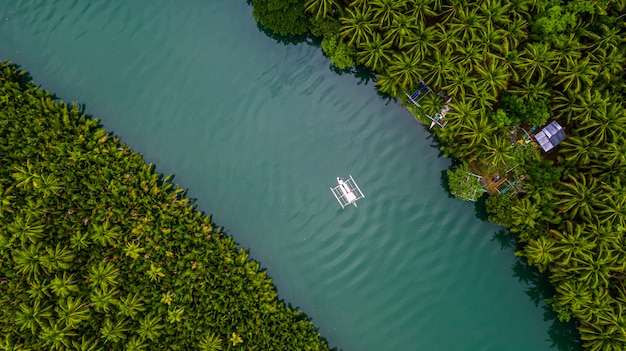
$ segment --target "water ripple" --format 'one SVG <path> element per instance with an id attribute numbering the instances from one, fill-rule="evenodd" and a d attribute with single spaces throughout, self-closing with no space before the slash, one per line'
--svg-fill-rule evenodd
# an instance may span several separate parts
<path id="1" fill-rule="evenodd" d="M 308 313 L 332 346 L 349 350 L 523 350 L 548 348 L 543 317 L 522 292 L 510 270 L 512 256 L 490 241 L 494 227 L 475 219 L 473 205 L 452 200 L 440 187 L 441 173 L 451 161 L 439 158 L 424 130 L 402 106 L 379 99 L 372 85 L 357 85 L 358 80 L 350 75 L 337 76 L 317 48 L 306 45 L 282 46 L 258 31 L 245 1 L 215 0 L 184 3 L 141 0 L 134 1 L 23 0 L 3 2 L 0 13 L 10 19 L 0 25 L 0 53 L 11 59 L 28 57 L 35 78 L 50 82 L 47 87 L 67 99 L 78 98 L 111 129 L 158 166 L 159 171 L 176 174 L 176 181 L 187 187 L 200 204 L 268 269 L 282 297 Z M 352 174 L 367 198 L 342 210 L 330 191 L 338 177 Z"/>

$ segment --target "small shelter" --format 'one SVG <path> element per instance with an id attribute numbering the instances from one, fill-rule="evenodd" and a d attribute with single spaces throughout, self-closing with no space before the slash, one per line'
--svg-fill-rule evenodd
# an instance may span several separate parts
<path id="1" fill-rule="evenodd" d="M 545 153 L 549 151 L 565 139 L 565 133 L 563 129 L 556 121 L 553 121 L 550 123 L 541 130 L 535 134 L 535 138 Z"/>

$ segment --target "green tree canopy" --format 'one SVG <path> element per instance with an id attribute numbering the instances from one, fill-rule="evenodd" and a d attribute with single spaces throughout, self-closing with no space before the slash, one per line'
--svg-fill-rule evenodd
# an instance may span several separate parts
<path id="1" fill-rule="evenodd" d="M 454 170 L 447 170 L 448 180 L 448 184 L 451 192 L 455 198 L 466 201 L 477 201 L 483 194 L 484 190 L 480 181 L 478 178 L 469 172 L 469 168 L 467 164 L 464 164 Z"/>

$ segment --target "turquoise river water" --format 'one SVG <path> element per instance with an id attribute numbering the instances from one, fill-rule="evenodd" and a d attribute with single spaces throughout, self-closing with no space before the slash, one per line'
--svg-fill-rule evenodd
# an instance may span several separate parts
<path id="1" fill-rule="evenodd" d="M 245 0 L 190 0 L 182 2 L 159 0 L 56 0 L 4 0 L 0 2 L 0 60 L 10 59 L 32 73 L 36 83 L 65 100 L 86 103 L 88 113 L 100 118 L 104 126 L 115 133 L 157 167 L 158 172 L 176 174 L 175 182 L 188 189 L 200 209 L 206 212 L 269 270 L 282 299 L 307 313 L 331 346 L 347 351 L 388 350 L 468 351 L 549 350 L 555 341 L 549 332 L 552 320 L 545 320 L 542 304 L 535 305 L 526 292 L 531 287 L 519 279 L 513 268 L 516 261 L 511 249 L 503 250 L 493 236 L 499 228 L 477 218 L 473 203 L 452 200 L 441 186 L 442 172 L 450 166 L 450 160 L 442 158 L 425 128 L 414 121 L 406 109 L 377 95 L 372 83 L 365 84 L 351 74 L 335 74 L 319 48 L 309 44 L 284 45 L 260 32 Z M 343 211 L 329 190 L 338 177 L 352 174 L 367 197 Z"/>

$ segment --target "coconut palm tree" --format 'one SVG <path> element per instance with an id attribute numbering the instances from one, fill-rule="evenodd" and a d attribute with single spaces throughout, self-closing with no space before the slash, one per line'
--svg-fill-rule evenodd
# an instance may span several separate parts
<path id="1" fill-rule="evenodd" d="M 582 52 L 586 50 L 586 46 L 580 43 L 578 36 L 573 33 L 563 34 L 551 37 L 552 46 L 557 54 L 557 60 L 554 69 L 556 71 L 562 68 L 567 61 L 575 61 L 581 58 Z"/>
<path id="2" fill-rule="evenodd" d="M 567 90 L 571 89 L 574 93 L 578 93 L 583 89 L 592 85 L 597 73 L 598 68 L 597 65 L 591 62 L 589 57 L 585 57 L 581 59 L 566 59 L 565 67 L 556 72 L 557 79 L 556 82 L 557 85 L 562 85 L 563 89 Z"/>
<path id="3" fill-rule="evenodd" d="M 456 57 L 445 54 L 439 51 L 435 51 L 432 56 L 428 57 L 420 67 L 421 72 L 418 72 L 425 80 L 432 87 L 438 88 L 448 85 L 447 78 L 452 70 L 456 69 Z"/>
<path id="4" fill-rule="evenodd" d="M 374 33 L 371 41 L 363 44 L 358 52 L 359 58 L 359 62 L 374 71 L 380 71 L 387 67 L 389 63 L 392 59 L 390 49 L 392 45 L 392 42 L 383 39 L 379 33 Z"/>
<path id="5" fill-rule="evenodd" d="M 476 100 L 462 95 L 454 98 L 449 104 L 451 110 L 447 112 L 448 123 L 446 129 L 458 131 L 463 125 L 467 124 L 471 120 L 477 119 L 481 116 L 481 112 L 478 107 Z"/>
<path id="6" fill-rule="evenodd" d="M 408 54 L 417 56 L 423 60 L 431 54 L 437 47 L 435 43 L 435 32 L 434 27 L 425 25 L 425 23 L 421 22 L 414 26 L 412 33 L 407 37 L 402 48 L 400 48 L 408 53 Z"/>
<path id="7" fill-rule="evenodd" d="M 513 161 L 514 159 L 512 151 L 513 151 L 513 146 L 508 138 L 509 137 L 502 137 L 498 135 L 494 135 L 494 137 L 488 140 L 489 141 L 485 144 L 486 150 L 481 157 L 485 162 L 496 170 L 501 170 L 506 168 L 509 162 Z"/>
<path id="8" fill-rule="evenodd" d="M 577 218 L 589 220 L 593 218 L 592 213 L 594 208 L 598 203 L 598 196 L 600 188 L 597 179 L 588 177 L 584 175 L 579 175 L 575 176 L 570 174 L 566 180 L 561 182 L 562 189 L 557 191 L 556 195 L 561 198 L 555 203 L 561 208 L 559 212 L 570 218 Z"/>
<path id="9" fill-rule="evenodd" d="M 63 350 L 69 348 L 71 344 L 71 337 L 78 335 L 68 327 L 62 328 L 59 323 L 54 323 L 50 322 L 47 326 L 42 327 L 41 333 L 39 337 L 47 348 L 51 350 Z"/>
<path id="10" fill-rule="evenodd" d="M 64 324 L 67 328 L 74 329 L 82 322 L 88 320 L 90 317 L 90 311 L 80 297 L 76 298 L 69 296 L 69 297 L 60 299 L 56 310 L 58 317 L 58 322 Z"/>
<path id="11" fill-rule="evenodd" d="M 575 114 L 577 120 L 580 124 L 585 125 L 590 122 L 594 114 L 598 111 L 606 111 L 608 105 L 611 97 L 608 95 L 608 91 L 601 91 L 590 86 L 584 89 L 580 94 L 576 94 L 577 103 L 570 107 Z"/>
<path id="12" fill-rule="evenodd" d="M 580 274 L 580 280 L 585 283 L 593 290 L 597 289 L 598 287 L 609 288 L 611 276 L 616 272 L 623 272 L 626 262 L 618 262 L 618 256 L 611 252 L 601 252 L 596 252 L 596 253 L 593 257 L 577 259 L 577 258 L 573 259 L 579 263 L 571 267 L 571 270 Z"/>
<path id="13" fill-rule="evenodd" d="M 162 333 L 163 325 L 160 324 L 161 318 L 148 313 L 144 318 L 140 320 L 140 326 L 138 330 L 138 335 L 141 337 L 155 341 Z"/>
<path id="14" fill-rule="evenodd" d="M 511 6 L 509 2 L 504 3 L 500 0 L 485 0 L 480 4 L 479 8 L 481 13 L 485 18 L 488 24 L 494 24 L 502 27 L 506 25 L 511 22 L 510 18 L 510 14 Z"/>
<path id="15" fill-rule="evenodd" d="M 484 114 L 479 117 L 472 119 L 468 119 L 467 122 L 460 126 L 458 135 L 469 148 L 478 148 L 488 143 L 489 141 L 494 135 L 498 128 L 495 124 L 493 124 Z"/>
<path id="16" fill-rule="evenodd" d="M 443 3 L 441 14 L 440 12 L 441 23 L 447 23 L 451 22 L 454 18 L 458 17 L 459 13 L 463 11 L 467 8 L 469 4 L 469 0 L 452 0 L 444 4 Z"/>
<path id="17" fill-rule="evenodd" d="M 546 75 L 550 73 L 553 65 L 558 60 L 558 54 L 552 50 L 550 48 L 549 44 L 539 42 L 526 45 L 521 54 L 522 58 L 519 66 L 523 71 L 522 78 L 528 82 L 535 78 L 541 81 L 545 79 Z"/>
<path id="18" fill-rule="evenodd" d="M 509 2 L 511 6 L 510 11 L 511 18 L 515 19 L 520 18 L 528 20 L 532 17 L 531 12 L 536 6 L 536 2 L 532 0 L 512 0 Z"/>
<path id="19" fill-rule="evenodd" d="M 471 75 L 471 69 L 464 65 L 457 63 L 458 68 L 449 72 L 449 76 L 445 80 L 450 83 L 442 88 L 446 93 L 447 96 L 452 96 L 465 95 L 470 92 L 477 92 L 476 80 Z"/>
<path id="20" fill-rule="evenodd" d="M 114 344 L 126 339 L 126 332 L 129 330 L 127 325 L 127 321 L 123 319 L 117 319 L 114 321 L 107 317 L 104 321 L 100 330 L 100 334 L 102 338 L 109 342 Z"/>
<path id="21" fill-rule="evenodd" d="M 619 329 L 614 326 L 608 325 L 610 326 L 593 323 L 589 323 L 585 322 L 577 328 L 581 334 L 581 338 L 583 342 L 583 346 L 587 349 L 593 351 L 619 351 L 623 350 L 623 346 L 626 342 L 626 338 Z"/>
<path id="22" fill-rule="evenodd" d="M 416 26 L 414 25 L 413 21 L 410 17 L 403 15 L 399 15 L 394 17 L 393 18 L 391 24 L 386 28 L 385 37 L 386 37 L 395 44 L 396 47 L 403 47 L 409 42 L 413 32 L 416 30 Z"/>
<path id="23" fill-rule="evenodd" d="M 478 72 L 479 76 L 476 81 L 478 91 L 484 92 L 485 94 L 489 93 L 493 96 L 498 96 L 500 90 L 503 90 L 507 88 L 511 74 L 508 72 L 506 67 L 500 65 L 498 61 L 493 59 L 483 65 L 479 65 L 475 67 L 476 72 Z"/>
<path id="24" fill-rule="evenodd" d="M 558 230 L 552 229 L 550 232 L 557 241 L 559 265 L 564 266 L 570 266 L 572 258 L 581 259 L 590 259 L 592 253 L 596 246 L 595 242 L 590 240 L 583 224 L 577 223 L 575 224 L 570 221 L 566 221 L 565 230 Z"/>
<path id="25" fill-rule="evenodd" d="M 577 94 L 574 94 L 573 91 L 564 91 L 556 90 L 552 99 L 551 111 L 554 117 L 557 119 L 565 121 L 568 125 L 575 118 L 576 114 L 572 108 L 577 102 Z"/>
<path id="26" fill-rule="evenodd" d="M 125 297 L 120 298 L 118 305 L 118 310 L 117 314 L 125 317 L 129 317 L 134 320 L 138 313 L 145 311 L 145 308 L 142 302 L 143 298 L 141 296 L 138 292 L 133 293 L 129 292 Z"/>
<path id="27" fill-rule="evenodd" d="M 607 110 L 597 109 L 591 117 L 587 124 L 577 130 L 580 135 L 585 135 L 592 140 L 597 146 L 601 145 L 619 142 L 626 132 L 626 114 L 621 107 L 621 103 L 615 103 L 607 104 Z"/>
<path id="28" fill-rule="evenodd" d="M 473 72 L 476 67 L 484 62 L 485 58 L 484 51 L 478 46 L 473 43 L 468 43 L 466 46 L 459 47 L 457 55 L 459 59 L 459 64 L 467 69 L 468 72 Z"/>
<path id="29" fill-rule="evenodd" d="M 593 51 L 600 49 L 618 48 L 626 41 L 624 38 L 622 29 L 617 26 L 611 26 L 606 23 L 598 23 L 596 31 L 588 31 L 589 40 L 588 42 L 590 46 Z"/>
<path id="30" fill-rule="evenodd" d="M 588 286 L 579 280 L 571 279 L 559 281 L 555 286 L 558 294 L 556 298 L 559 303 L 564 306 L 568 306 L 576 315 L 580 315 L 580 312 L 585 309 L 592 303 L 592 293 Z"/>
<path id="31" fill-rule="evenodd" d="M 626 144 L 623 139 L 616 142 L 608 144 L 603 147 L 601 157 L 602 161 L 600 166 L 601 166 L 604 172 L 606 172 L 608 168 L 620 168 L 626 166 Z"/>
<path id="32" fill-rule="evenodd" d="M 457 34 L 464 43 L 469 44 L 476 38 L 480 30 L 484 25 L 485 19 L 479 12 L 477 8 L 472 6 L 473 7 L 464 7 L 459 9 L 457 15 L 451 19 L 450 25 L 450 30 Z"/>
<path id="33" fill-rule="evenodd" d="M 432 0 L 412 0 L 408 3 L 406 11 L 407 16 L 414 19 L 416 25 L 427 22 L 427 19 L 434 17 L 438 14 L 433 10 L 433 6 L 436 6 L 436 1 Z"/>
<path id="34" fill-rule="evenodd" d="M 94 288 L 89 296 L 90 305 L 94 307 L 96 311 L 106 313 L 108 313 L 110 308 L 118 304 L 118 303 L 115 297 L 119 291 L 114 290 L 108 286 L 103 287 L 98 287 Z"/>
<path id="35" fill-rule="evenodd" d="M 45 260 L 44 252 L 41 243 L 31 244 L 26 248 L 14 250 L 13 257 L 15 264 L 14 268 L 16 272 L 25 275 L 29 278 L 37 278 L 41 273 L 49 271 L 50 267 L 49 263 Z"/>
<path id="36" fill-rule="evenodd" d="M 451 54 L 456 51 L 464 44 L 459 37 L 457 37 L 456 33 L 447 26 L 439 22 L 434 26 L 435 30 L 435 35 L 436 41 L 435 45 L 438 47 L 438 51 L 434 52 L 435 56 L 438 52 L 445 56 L 452 56 Z"/>
<path id="37" fill-rule="evenodd" d="M 507 24 L 506 28 L 508 32 L 506 38 L 508 42 L 510 48 L 514 49 L 518 48 L 521 44 L 527 40 L 528 36 L 527 32 L 528 28 L 527 20 L 523 18 L 515 18 Z"/>
<path id="38" fill-rule="evenodd" d="M 49 286 L 50 289 L 57 297 L 64 298 L 68 297 L 71 293 L 78 293 L 80 288 L 76 284 L 77 281 L 74 278 L 73 274 L 68 274 L 64 271 L 62 275 L 57 274 L 56 273 Z"/>
<path id="39" fill-rule="evenodd" d="M 218 351 L 222 350 L 222 341 L 220 337 L 213 333 L 207 333 L 201 340 L 199 347 L 201 351 Z"/>
<path id="40" fill-rule="evenodd" d="M 626 194 L 619 178 L 616 182 L 610 185 L 606 184 L 602 185 L 603 192 L 602 190 L 601 200 L 598 204 L 597 217 L 600 222 L 610 227 L 620 226 L 626 229 Z"/>
<path id="41" fill-rule="evenodd" d="M 373 13 L 374 19 L 379 20 L 379 24 L 381 28 L 389 27 L 397 17 L 404 16 L 405 10 L 407 4 L 407 0 L 372 0 L 369 4 L 373 9 Z"/>
<path id="42" fill-rule="evenodd" d="M 394 97 L 398 97 L 401 89 L 396 79 L 392 77 L 387 73 L 380 73 L 376 75 L 377 79 L 375 83 L 381 93 L 388 94 Z"/>
<path id="43" fill-rule="evenodd" d="M 341 17 L 340 20 L 341 26 L 339 30 L 339 34 L 342 39 L 346 41 L 348 45 L 358 46 L 368 42 L 376 29 L 374 25 L 371 21 L 372 17 L 372 9 L 368 7 L 363 8 L 359 7 L 354 8 L 346 8 L 345 16 Z"/>
<path id="44" fill-rule="evenodd" d="M 515 203 L 511 208 L 511 212 L 512 224 L 517 227 L 521 227 L 521 231 L 522 230 L 533 229 L 537 227 L 543 215 L 539 207 L 539 204 L 533 201 L 528 197 L 524 197 L 514 202 Z M 516 228 L 518 231 L 520 228 Z"/>
<path id="45" fill-rule="evenodd" d="M 537 239 L 530 239 L 528 243 L 521 252 L 516 252 L 516 255 L 524 255 L 528 260 L 529 265 L 532 265 L 536 267 L 542 272 L 555 260 L 556 249 L 554 246 L 555 242 L 543 236 L 539 236 Z"/>
<path id="46" fill-rule="evenodd" d="M 51 306 L 47 305 L 45 302 L 38 299 L 36 299 L 31 303 L 24 302 L 19 305 L 19 310 L 15 313 L 14 322 L 18 326 L 20 331 L 30 330 L 31 334 L 35 335 L 38 330 L 44 326 L 47 326 L 47 321 L 51 319 L 53 315 Z"/>
<path id="47" fill-rule="evenodd" d="M 388 68 L 388 72 L 392 78 L 396 79 L 398 85 L 406 89 L 416 86 L 419 82 L 419 77 L 418 68 L 420 65 L 420 59 L 416 56 L 411 56 L 402 51 L 400 54 L 394 54 L 393 59 Z"/>
<path id="48" fill-rule="evenodd" d="M 83 335 L 80 340 L 80 341 L 75 339 L 71 340 L 73 348 L 77 351 L 100 351 L 104 350 L 99 344 L 98 339 L 94 339 L 94 338 Z"/>
<path id="49" fill-rule="evenodd" d="M 329 17 L 328 16 L 337 12 L 342 8 L 338 0 L 308 0 L 305 4 L 305 10 L 315 15 L 316 19 Z"/>
<path id="50" fill-rule="evenodd" d="M 507 36 L 508 34 L 506 30 L 497 27 L 489 22 L 480 28 L 479 29 L 477 35 L 473 38 L 473 42 L 475 43 L 486 52 L 491 52 L 496 53 L 500 55 L 506 55 L 509 50 Z"/>
<path id="51" fill-rule="evenodd" d="M 145 350 L 149 348 L 149 346 L 146 342 L 145 339 L 137 336 L 133 336 L 126 342 L 124 350 L 127 351 L 138 351 Z"/>
<path id="52" fill-rule="evenodd" d="M 599 47 L 592 52 L 590 57 L 591 61 L 598 69 L 597 76 L 603 80 L 605 84 L 609 84 L 616 78 L 620 77 L 624 66 L 626 66 L 626 56 L 619 49 L 612 47 L 607 48 L 603 47 Z"/>
<path id="53" fill-rule="evenodd" d="M 585 137 L 581 137 L 574 135 L 564 140 L 560 145 L 560 149 L 559 153 L 560 157 L 563 157 L 563 161 L 573 164 L 579 167 L 590 164 L 592 160 L 600 157 L 602 150 L 589 138 Z"/>
<path id="54" fill-rule="evenodd" d="M 113 286 L 118 285 L 117 278 L 119 271 L 113 263 L 98 262 L 98 264 L 90 267 L 88 276 L 89 280 L 89 285 L 92 287 L 97 287 L 104 288 L 109 286 Z"/>

